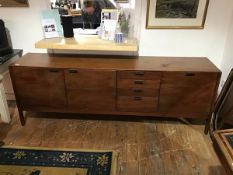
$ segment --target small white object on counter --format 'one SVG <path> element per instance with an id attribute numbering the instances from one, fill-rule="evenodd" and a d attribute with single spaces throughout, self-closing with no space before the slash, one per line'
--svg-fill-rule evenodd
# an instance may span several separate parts
<path id="1" fill-rule="evenodd" d="M 76 28 L 72 30 L 74 30 L 74 34 L 85 35 L 97 35 L 98 31 L 98 29 L 86 29 L 78 28 L 76 29 Z"/>

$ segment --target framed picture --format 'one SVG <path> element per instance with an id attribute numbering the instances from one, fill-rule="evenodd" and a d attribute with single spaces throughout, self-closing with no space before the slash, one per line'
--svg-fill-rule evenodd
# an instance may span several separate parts
<path id="1" fill-rule="evenodd" d="M 0 0 L 0 7 L 28 7 L 29 5 L 28 0 Z"/>
<path id="2" fill-rule="evenodd" d="M 129 3 L 129 0 L 115 0 L 115 2 L 120 3 Z"/>
<path id="3" fill-rule="evenodd" d="M 209 1 L 210 0 L 148 0 L 147 3 L 147 13 L 146 28 L 149 29 L 200 29 L 204 28 L 204 25 L 206 17 Z"/>

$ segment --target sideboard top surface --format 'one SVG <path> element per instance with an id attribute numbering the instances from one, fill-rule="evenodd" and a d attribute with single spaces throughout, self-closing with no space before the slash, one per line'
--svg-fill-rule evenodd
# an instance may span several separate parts
<path id="1" fill-rule="evenodd" d="M 105 69 L 128 70 L 134 70 L 157 71 L 183 71 L 220 72 L 220 71 L 208 58 L 202 57 L 148 57 L 140 56 L 136 57 L 110 56 L 66 56 L 62 55 L 56 56 L 51 56 L 47 54 L 33 53 L 28 53 L 13 64 L 13 65 L 22 66 L 38 67 L 59 68 L 71 68 L 94 69 Z"/>

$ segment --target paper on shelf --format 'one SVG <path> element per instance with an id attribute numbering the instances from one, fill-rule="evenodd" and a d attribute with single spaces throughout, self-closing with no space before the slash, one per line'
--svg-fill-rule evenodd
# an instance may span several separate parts
<path id="1" fill-rule="evenodd" d="M 87 29 L 77 28 L 79 29 L 74 29 L 74 34 L 87 35 L 97 35 L 98 29 Z"/>
<path id="2" fill-rule="evenodd" d="M 50 10 L 43 10 L 41 13 L 42 20 L 47 19 L 54 19 L 56 24 L 57 30 L 57 31 L 59 34 L 59 36 L 63 36 L 63 30 L 60 19 L 60 15 L 58 9 L 54 9 Z"/>
<path id="3" fill-rule="evenodd" d="M 58 37 L 59 35 L 57 29 L 56 23 L 54 19 L 43 19 L 42 22 L 44 33 L 44 37 L 47 38 L 51 38 Z"/>

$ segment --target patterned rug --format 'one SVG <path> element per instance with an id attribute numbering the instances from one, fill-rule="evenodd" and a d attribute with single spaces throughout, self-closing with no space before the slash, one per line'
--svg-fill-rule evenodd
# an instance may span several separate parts
<path id="1" fill-rule="evenodd" d="M 101 151 L 79 150 L 52 150 L 48 148 L 44 149 L 26 148 L 18 147 L 20 148 L 0 148 L 0 175 L 116 175 L 116 168 L 117 154 L 112 151 Z"/>

